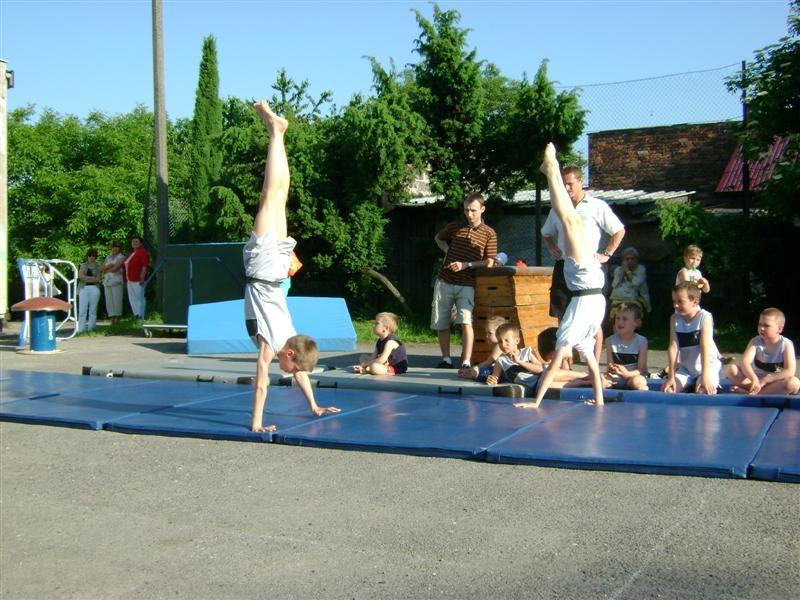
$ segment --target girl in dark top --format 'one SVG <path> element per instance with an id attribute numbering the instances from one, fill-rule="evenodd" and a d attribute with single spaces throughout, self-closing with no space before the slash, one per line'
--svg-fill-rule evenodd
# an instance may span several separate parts
<path id="1" fill-rule="evenodd" d="M 406 348 L 394 335 L 398 325 L 398 316 L 388 312 L 381 312 L 376 315 L 373 331 L 378 338 L 374 354 L 370 356 L 362 356 L 360 364 L 353 367 L 354 372 L 362 374 L 383 375 L 397 375 L 407 372 L 408 366 Z"/>

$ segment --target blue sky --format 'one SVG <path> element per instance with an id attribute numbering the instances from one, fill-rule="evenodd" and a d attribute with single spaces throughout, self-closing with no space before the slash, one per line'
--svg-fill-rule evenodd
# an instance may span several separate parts
<path id="1" fill-rule="evenodd" d="M 468 40 L 481 59 L 494 63 L 507 77 L 520 78 L 526 72 L 532 76 L 543 58 L 549 59 L 549 77 L 566 86 L 622 81 L 720 67 L 752 58 L 754 51 L 786 35 L 789 0 L 719 1 L 504 1 L 440 2 L 440 7 L 461 12 L 461 25 L 471 29 Z M 163 0 L 167 110 L 170 118 L 191 117 L 203 37 L 212 34 L 217 37 L 221 96 L 252 98 L 269 96 L 278 70 L 284 67 L 295 80 L 309 79 L 312 91 L 332 90 L 337 105 L 345 104 L 355 92 L 369 93 L 372 77 L 365 55 L 374 56 L 386 67 L 392 58 L 399 67 L 418 59 L 413 50 L 419 31 L 413 8 L 432 20 L 432 7 L 428 2 L 372 1 Z M 29 104 L 84 118 L 94 109 L 109 114 L 129 112 L 137 103 L 153 108 L 151 0 L 0 0 L 0 56 L 15 73 L 15 88 L 9 91 L 8 110 Z"/>

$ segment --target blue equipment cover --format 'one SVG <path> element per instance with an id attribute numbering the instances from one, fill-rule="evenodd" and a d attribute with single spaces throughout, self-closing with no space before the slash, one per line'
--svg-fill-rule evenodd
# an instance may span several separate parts
<path id="1" fill-rule="evenodd" d="M 769 431 L 750 469 L 750 477 L 765 480 L 800 483 L 800 411 L 794 410 L 783 410 Z"/>
<path id="2" fill-rule="evenodd" d="M 791 396 L 769 395 L 750 396 L 746 394 L 724 393 L 713 395 L 690 393 L 668 393 L 657 391 L 642 391 L 607 389 L 604 394 L 606 402 L 616 402 L 681 405 L 728 406 L 767 407 L 783 409 L 789 407 Z M 593 397 L 591 389 L 583 388 L 564 388 L 560 390 L 559 399 L 571 401 L 584 401 Z"/>
<path id="3" fill-rule="evenodd" d="M 276 432 L 274 440 L 281 443 L 364 450 L 430 456 L 482 459 L 489 445 L 514 433 L 521 428 L 577 407 L 573 404 L 553 402 L 540 411 L 526 411 L 513 407 L 508 398 L 501 401 L 466 397 L 460 398 L 437 396 L 413 395 L 340 416 L 335 419 L 313 421 L 304 425 Z"/>
<path id="4" fill-rule="evenodd" d="M 112 431 L 146 434 L 163 434 L 179 436 L 251 441 L 272 441 L 276 433 L 255 433 L 250 431 L 252 404 L 252 389 L 227 396 L 125 417 L 108 424 L 106 428 Z M 307 423 L 338 419 L 344 414 L 380 403 L 400 399 L 404 395 L 381 392 L 330 390 L 315 390 L 315 398 L 319 406 L 337 406 L 343 413 L 313 417 L 300 388 L 272 387 L 268 393 L 268 399 L 263 421 L 264 425 L 276 425 L 279 431 Z"/>
<path id="5" fill-rule="evenodd" d="M 128 380 L 124 382 L 120 380 L 75 375 L 70 376 L 87 385 L 90 381 L 105 382 L 105 385 L 72 391 L 67 394 L 55 394 L 3 403 L 0 407 L 0 420 L 100 429 L 112 421 L 124 417 L 184 403 L 201 401 L 211 397 L 228 395 L 235 391 L 241 392 L 240 388 L 212 384 L 169 381 Z"/>
<path id="6" fill-rule="evenodd" d="M 634 472 L 731 477 L 745 477 L 750 464 L 778 411 L 770 408 L 686 406 L 615 403 L 599 407 L 578 404 L 579 410 L 566 412 L 490 447 L 487 454 L 490 461 L 507 463 Z"/>
<path id="7" fill-rule="evenodd" d="M 255 353 L 257 349 L 248 336 L 244 322 L 244 299 L 189 306 L 187 338 L 187 354 L 192 355 Z M 356 335 L 344 298 L 310 297 L 299 297 L 289 296 L 287 302 L 296 332 L 314 337 L 320 351 L 351 351 L 356 349 Z"/>

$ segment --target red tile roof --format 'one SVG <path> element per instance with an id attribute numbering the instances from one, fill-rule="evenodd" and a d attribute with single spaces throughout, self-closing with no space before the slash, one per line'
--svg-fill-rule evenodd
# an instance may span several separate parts
<path id="1" fill-rule="evenodd" d="M 750 189 L 755 191 L 764 189 L 765 185 L 769 181 L 778 162 L 784 155 L 788 142 L 787 138 L 777 138 L 769 148 L 765 157 L 758 160 L 750 160 Z M 743 158 L 742 153 L 742 146 L 741 141 L 735 149 L 716 188 L 716 192 L 743 192 L 742 175 Z"/>

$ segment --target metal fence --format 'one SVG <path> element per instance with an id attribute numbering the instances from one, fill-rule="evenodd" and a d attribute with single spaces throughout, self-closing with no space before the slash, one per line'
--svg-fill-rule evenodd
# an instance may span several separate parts
<path id="1" fill-rule="evenodd" d="M 617 82 L 589 84 L 557 88 L 561 90 L 578 92 L 581 106 L 588 110 L 586 130 L 574 147 L 583 157 L 588 160 L 588 134 L 608 130 L 740 120 L 742 113 L 741 96 L 727 90 L 726 79 L 737 76 L 741 71 L 741 62 L 717 68 Z M 591 186 L 591 173 L 587 174 Z"/>

